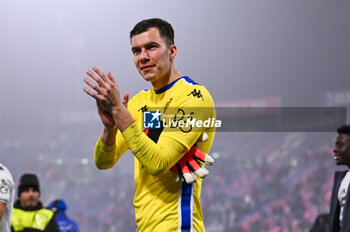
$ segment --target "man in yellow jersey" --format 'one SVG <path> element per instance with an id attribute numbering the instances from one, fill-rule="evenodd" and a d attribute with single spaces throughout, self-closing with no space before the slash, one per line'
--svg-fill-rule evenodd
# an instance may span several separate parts
<path id="1" fill-rule="evenodd" d="M 99 115 L 104 125 L 102 134 L 96 145 L 95 152 L 95 164 L 100 169 L 107 169 L 112 167 L 129 148 L 135 157 L 134 167 L 135 189 L 134 204 L 136 217 L 137 231 L 147 232 L 182 231 L 205 231 L 200 201 L 202 178 L 191 184 L 175 181 L 173 174 L 170 170 L 176 163 L 180 164 L 188 153 L 192 152 L 193 146 L 205 131 L 208 135 L 208 141 L 197 143 L 198 149 L 208 154 L 215 135 L 215 127 L 208 121 L 216 118 L 213 100 L 209 92 L 205 88 L 186 76 L 182 76 L 177 70 L 174 62 L 177 52 L 177 48 L 174 44 L 174 32 L 172 26 L 167 22 L 161 19 L 154 18 L 141 21 L 130 32 L 131 49 L 136 67 L 143 78 L 147 81 L 152 83 L 153 88 L 149 90 L 140 92 L 128 102 L 129 94 L 125 93 L 122 101 L 117 82 L 110 72 L 106 74 L 97 67 L 93 67 L 94 72 L 90 70 L 86 72 L 94 81 L 84 77 L 85 82 L 94 90 L 84 88 L 85 93 L 96 99 Z M 193 123 L 186 124 L 186 120 Z"/>

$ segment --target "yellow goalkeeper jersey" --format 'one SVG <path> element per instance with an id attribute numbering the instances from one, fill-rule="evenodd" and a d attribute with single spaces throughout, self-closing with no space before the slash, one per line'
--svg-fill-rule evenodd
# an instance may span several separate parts
<path id="1" fill-rule="evenodd" d="M 200 203 L 202 179 L 198 178 L 194 185 L 175 181 L 174 176 L 170 169 L 196 142 L 201 134 L 206 131 L 209 137 L 208 141 L 198 143 L 199 149 L 208 153 L 213 142 L 215 131 L 215 124 L 216 114 L 212 97 L 205 87 L 196 83 L 187 76 L 183 76 L 163 88 L 158 90 L 152 89 L 140 92 L 131 99 L 128 104 L 128 109 L 136 121 L 122 133 L 118 131 L 115 144 L 107 147 L 99 138 L 95 150 L 95 165 L 102 169 L 111 168 L 128 148 L 135 155 L 134 168 L 135 190 L 134 202 L 137 231 L 148 232 L 179 231 L 184 232 L 196 231 L 201 232 L 205 231 L 202 211 Z M 157 128 L 163 128 L 155 141 L 148 137 L 143 131 L 146 127 Z"/>

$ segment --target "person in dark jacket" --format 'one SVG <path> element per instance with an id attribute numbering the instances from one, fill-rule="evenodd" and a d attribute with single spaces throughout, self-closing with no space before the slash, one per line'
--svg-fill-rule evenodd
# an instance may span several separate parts
<path id="1" fill-rule="evenodd" d="M 61 199 L 56 199 L 49 204 L 48 208 L 52 210 L 55 214 L 55 218 L 60 230 L 60 232 L 79 232 L 79 229 L 76 223 L 67 216 L 65 212 L 66 212 L 67 208 L 66 203 Z"/>
<path id="2" fill-rule="evenodd" d="M 318 215 L 312 227 L 309 232 L 328 232 L 329 230 L 329 214 L 327 213 L 323 213 Z"/>
<path id="3" fill-rule="evenodd" d="M 12 220 L 12 226 L 11 231 L 16 232 L 18 231 L 23 232 L 59 232 L 58 226 L 55 220 L 54 216 L 54 212 L 48 209 L 43 208 L 42 204 L 39 199 L 40 197 L 40 187 L 38 177 L 34 174 L 27 173 L 22 175 L 19 182 L 18 191 L 18 200 L 15 202 L 13 211 Z"/>
<path id="4" fill-rule="evenodd" d="M 350 169 L 350 125 L 344 125 L 337 129 L 338 135 L 335 142 L 334 153 L 334 158 L 337 165 L 343 165 L 347 166 L 347 170 L 343 171 L 336 171 L 334 176 L 334 180 L 332 192 L 330 211 L 330 219 L 329 232 L 350 232 L 350 196 L 349 192 L 350 176 L 349 167 Z"/>

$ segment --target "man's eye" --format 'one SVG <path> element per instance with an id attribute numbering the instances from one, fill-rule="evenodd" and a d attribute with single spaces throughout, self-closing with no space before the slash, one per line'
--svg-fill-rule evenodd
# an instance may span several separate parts
<path id="1" fill-rule="evenodd" d="M 156 45 L 151 45 L 147 48 L 148 50 L 153 49 L 157 47 Z"/>
<path id="2" fill-rule="evenodd" d="M 140 53 L 140 50 L 139 49 L 134 49 L 136 50 L 132 50 L 133 55 L 134 54 L 136 54 Z"/>

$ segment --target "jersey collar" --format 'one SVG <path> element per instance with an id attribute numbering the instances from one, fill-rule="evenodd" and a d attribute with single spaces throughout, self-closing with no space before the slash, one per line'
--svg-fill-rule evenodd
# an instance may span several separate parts
<path id="1" fill-rule="evenodd" d="M 160 89 L 156 90 L 154 90 L 156 94 L 159 94 L 164 92 L 172 87 L 175 83 L 181 79 L 183 79 L 187 82 L 191 84 L 199 84 L 195 82 L 187 76 L 183 76 L 175 80 L 166 86 Z"/>

